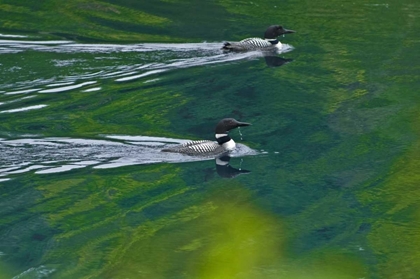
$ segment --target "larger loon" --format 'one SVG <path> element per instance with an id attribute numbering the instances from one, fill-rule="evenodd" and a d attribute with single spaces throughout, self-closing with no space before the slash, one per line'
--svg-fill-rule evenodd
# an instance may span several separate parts
<path id="1" fill-rule="evenodd" d="M 232 138 L 228 134 L 229 131 L 233 129 L 239 127 L 252 125 L 250 123 L 240 122 L 232 118 L 225 118 L 220 121 L 217 125 L 215 129 L 215 133 L 216 141 L 204 140 L 200 140 L 187 142 L 173 147 L 162 149 L 163 152 L 170 152 L 181 153 L 189 155 L 215 156 L 223 154 L 231 151 L 236 148 L 236 144 Z"/>
<path id="2" fill-rule="evenodd" d="M 279 36 L 284 34 L 295 33 L 295 30 L 288 30 L 279 25 L 272 25 L 267 28 L 264 35 L 264 39 L 258 38 L 249 38 L 242 40 L 238 42 L 225 42 L 222 48 L 223 50 L 234 51 L 240 51 L 261 50 L 274 50 L 277 48 L 281 48 L 282 45 L 277 38 Z"/>

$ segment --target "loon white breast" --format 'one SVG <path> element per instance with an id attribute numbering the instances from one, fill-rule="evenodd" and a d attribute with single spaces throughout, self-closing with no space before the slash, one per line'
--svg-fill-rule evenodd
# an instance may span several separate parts
<path id="1" fill-rule="evenodd" d="M 258 38 L 249 38 L 242 40 L 238 42 L 225 42 L 222 48 L 223 50 L 232 51 L 240 51 L 261 50 L 273 50 L 281 46 L 281 42 L 276 38 L 279 36 L 284 34 L 295 33 L 295 30 L 288 30 L 278 25 L 272 25 L 267 28 L 264 35 L 264 39 Z"/>
<path id="2" fill-rule="evenodd" d="M 181 153 L 189 155 L 213 156 L 222 154 L 233 150 L 236 148 L 236 144 L 232 138 L 228 134 L 229 131 L 233 129 L 239 127 L 252 125 L 250 123 L 240 122 L 232 118 L 225 118 L 220 121 L 217 125 L 215 129 L 215 133 L 216 141 L 204 140 L 192 141 L 172 147 L 162 149 L 162 152 L 168 152 Z"/>

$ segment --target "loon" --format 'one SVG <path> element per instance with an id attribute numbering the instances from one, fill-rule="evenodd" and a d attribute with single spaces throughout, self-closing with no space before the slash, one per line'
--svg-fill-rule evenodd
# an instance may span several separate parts
<path id="1" fill-rule="evenodd" d="M 161 150 L 163 152 L 168 152 L 181 153 L 189 155 L 214 156 L 220 155 L 232 151 L 236 148 L 236 144 L 232 138 L 228 134 L 229 131 L 233 129 L 239 127 L 252 125 L 250 123 L 240 122 L 232 118 L 225 118 L 220 121 L 217 125 L 215 129 L 215 133 L 216 141 L 204 140 L 200 140 L 187 142 L 173 147 L 166 148 Z"/>
<path id="2" fill-rule="evenodd" d="M 278 25 L 272 25 L 267 28 L 264 35 L 264 39 L 258 38 L 249 38 L 242 40 L 238 42 L 225 42 L 222 48 L 223 50 L 232 51 L 240 51 L 261 50 L 274 50 L 282 46 L 281 42 L 277 38 L 277 37 L 284 34 L 295 33 L 295 30 L 288 30 Z"/>

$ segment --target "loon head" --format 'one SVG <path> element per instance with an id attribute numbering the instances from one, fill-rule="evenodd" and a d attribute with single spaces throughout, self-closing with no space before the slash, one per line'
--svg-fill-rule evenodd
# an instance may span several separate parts
<path id="1" fill-rule="evenodd" d="M 215 134 L 227 134 L 227 132 L 233 129 L 239 127 L 252 125 L 250 123 L 242 122 L 240 122 L 232 118 L 224 118 L 226 119 L 222 119 L 217 125 L 215 130 Z"/>
<path id="2" fill-rule="evenodd" d="M 218 144 L 222 146 L 224 150 L 229 151 L 231 151 L 235 149 L 236 145 L 233 139 L 232 140 L 228 134 L 228 132 L 231 130 L 238 127 L 251 125 L 250 123 L 242 122 L 240 122 L 232 118 L 225 118 L 220 121 L 217 125 L 215 131 L 215 136 L 218 143 Z"/>
<path id="3" fill-rule="evenodd" d="M 295 31 L 286 29 L 279 25 L 271 25 L 273 26 L 269 26 L 265 32 L 264 37 L 266 39 L 275 39 L 279 36 L 285 34 L 295 33 Z"/>

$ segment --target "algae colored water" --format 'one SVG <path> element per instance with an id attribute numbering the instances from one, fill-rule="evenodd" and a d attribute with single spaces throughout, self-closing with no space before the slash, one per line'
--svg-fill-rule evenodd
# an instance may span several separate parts
<path id="1" fill-rule="evenodd" d="M 0 278 L 98 278 L 252 279 L 256 278 L 321 279 L 420 278 L 420 94 L 420 2 L 411 0 L 382 0 L 368 1 L 318 0 L 205 1 L 189 0 L 119 0 L 23 1 L 1 0 L 0 5 Z M 240 148 L 232 154 L 228 165 L 220 166 L 214 159 L 159 152 L 163 147 L 193 139 L 213 139 L 215 123 L 226 116 L 253 124 L 230 133 Z M 259 52 L 223 53 L 220 49 L 224 41 L 262 36 L 266 28 L 273 23 L 297 31 L 280 38 L 284 45 L 279 53 L 266 57 Z"/>

